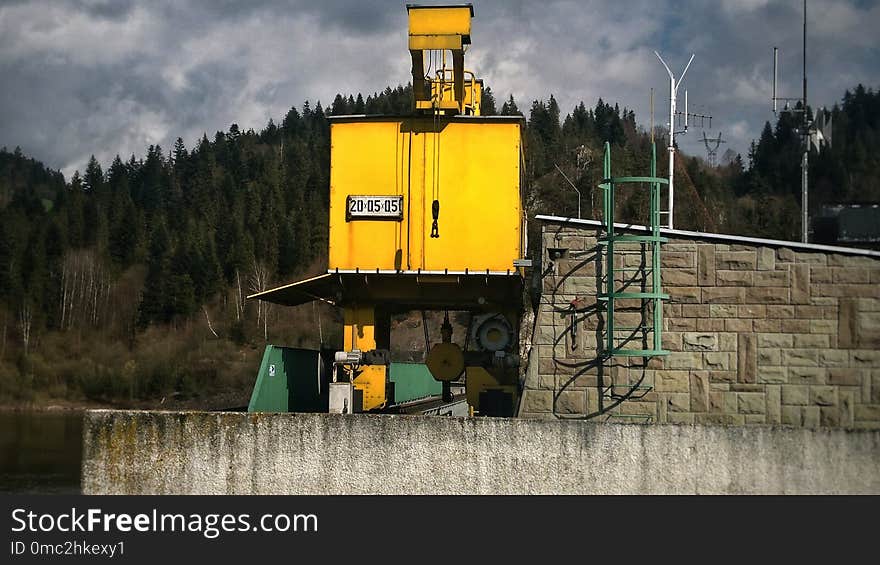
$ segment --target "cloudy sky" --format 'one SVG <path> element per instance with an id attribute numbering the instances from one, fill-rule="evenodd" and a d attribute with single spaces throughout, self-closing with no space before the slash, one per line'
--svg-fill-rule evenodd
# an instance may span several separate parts
<path id="1" fill-rule="evenodd" d="M 148 145 L 157 143 L 167 150 L 179 135 L 190 147 L 205 131 L 210 136 L 234 122 L 243 128 L 262 129 L 270 117 L 278 121 L 290 107 L 308 100 L 329 103 L 336 93 L 373 92 L 408 80 L 410 63 L 406 47 L 406 2 L 371 0 L 149 0 L 0 0 L 0 146 L 16 147 L 69 175 L 93 154 L 106 166 L 116 154 L 143 156 Z M 714 115 L 711 134 L 721 131 L 732 149 L 744 153 L 772 113 L 769 99 L 773 45 L 781 47 L 782 95 L 799 97 L 802 0 L 663 0 L 523 1 L 475 0 L 475 18 L 467 64 L 486 80 L 500 100 L 512 94 L 524 110 L 536 98 L 555 94 L 565 113 L 581 99 L 591 106 L 598 97 L 635 109 L 640 123 L 649 124 L 649 92 L 655 87 L 658 124 L 668 117 L 668 77 L 653 53 L 656 48 L 678 73 L 692 52 L 697 55 L 682 87 L 689 90 L 690 110 Z M 880 88 L 880 0 L 810 0 L 810 104 L 831 106 L 857 82 Z M 686 152 L 705 155 L 698 128 L 679 140 Z"/>

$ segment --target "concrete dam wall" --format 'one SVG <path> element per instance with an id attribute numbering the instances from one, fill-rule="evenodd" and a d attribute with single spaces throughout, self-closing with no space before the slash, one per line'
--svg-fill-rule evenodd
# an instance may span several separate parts
<path id="1" fill-rule="evenodd" d="M 880 430 L 811 429 L 756 426 L 653 425 L 482 418 L 470 419 L 419 416 L 106 411 L 89 411 L 85 417 L 82 487 L 85 494 L 650 494 L 769 494 L 866 493 L 880 494 Z"/>

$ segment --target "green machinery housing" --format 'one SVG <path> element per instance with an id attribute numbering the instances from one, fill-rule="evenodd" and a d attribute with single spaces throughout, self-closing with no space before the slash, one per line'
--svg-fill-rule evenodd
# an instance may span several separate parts
<path id="1" fill-rule="evenodd" d="M 333 352 L 329 350 L 324 351 L 268 345 L 265 349 L 248 407 L 248 412 L 327 412 L 329 400 L 329 379 Z M 433 378 L 426 365 L 417 363 L 396 363 L 391 363 L 390 401 L 396 406 L 442 396 L 442 384 Z"/>

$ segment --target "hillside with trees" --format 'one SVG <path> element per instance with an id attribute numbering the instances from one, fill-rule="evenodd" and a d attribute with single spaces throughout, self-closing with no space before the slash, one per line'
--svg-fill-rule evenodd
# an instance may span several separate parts
<path id="1" fill-rule="evenodd" d="M 329 114 L 408 114 L 411 101 L 411 87 L 401 86 L 370 95 L 337 95 L 329 107 L 307 103 L 257 131 L 233 126 L 188 148 L 180 138 L 169 150 L 152 145 L 143 156 L 131 156 L 103 164 L 92 158 L 83 172 L 67 179 L 19 151 L 0 150 L 0 401 L 11 403 L 36 401 L 87 402 L 153 406 L 176 402 L 236 405 L 246 402 L 265 342 L 312 347 L 339 342 L 339 313 L 317 304 L 290 309 L 245 300 L 245 295 L 322 270 L 326 261 L 329 182 Z M 614 173 L 646 174 L 650 158 L 651 134 L 638 126 L 634 111 L 600 100 L 592 107 L 581 103 L 564 115 L 553 96 L 520 110 L 512 96 L 498 106 L 489 88 L 484 95 L 483 114 L 526 115 L 526 204 L 529 214 L 577 215 L 577 197 L 559 173 L 559 169 L 581 189 L 583 217 L 600 217 L 602 148 L 606 140 L 612 144 Z M 768 122 L 746 156 L 732 155 L 719 167 L 710 167 L 701 158 L 682 156 L 676 164 L 676 208 L 694 212 L 677 216 L 677 228 L 796 240 L 799 228 L 800 142 L 792 116 L 782 115 L 774 126 Z M 833 108 L 835 144 L 811 159 L 812 207 L 831 202 L 880 201 L 880 94 L 859 85 Z M 648 206 L 643 194 L 634 193 L 621 201 L 621 214 L 637 218 Z M 663 132 L 655 133 L 659 156 L 664 154 Z M 658 174 L 665 177 L 665 159 L 658 159 Z"/>

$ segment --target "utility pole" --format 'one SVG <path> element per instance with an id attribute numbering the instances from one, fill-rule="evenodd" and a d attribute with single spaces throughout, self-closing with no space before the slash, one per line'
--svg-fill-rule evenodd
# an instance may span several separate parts
<path id="1" fill-rule="evenodd" d="M 802 243 L 808 243 L 809 239 L 808 183 L 809 152 L 810 150 L 810 128 L 808 111 L 807 92 L 807 0 L 804 0 L 803 4 L 804 8 L 803 13 L 804 17 L 803 24 L 803 132 L 804 150 L 802 164 Z"/>
<path id="2" fill-rule="evenodd" d="M 655 50 L 655 54 L 663 65 L 669 75 L 670 81 L 670 106 L 669 129 L 668 151 L 669 155 L 669 184 L 668 188 L 669 192 L 668 227 L 673 229 L 674 196 L 674 158 L 675 148 L 674 143 L 676 107 L 676 98 L 678 88 L 683 81 L 686 74 L 695 56 L 696 55 L 692 54 L 688 63 L 678 79 L 674 75 L 659 53 Z"/>
<path id="3" fill-rule="evenodd" d="M 778 48 L 774 46 L 773 77 L 773 91 L 772 100 L 774 113 L 778 112 L 778 102 L 783 100 L 786 104 L 782 111 L 802 112 L 802 124 L 800 132 L 803 140 L 803 153 L 801 161 L 801 171 L 802 221 L 801 240 L 804 244 L 809 242 L 809 200 L 808 196 L 809 168 L 809 155 L 811 144 L 811 139 L 814 134 L 813 124 L 810 119 L 808 109 L 807 53 L 807 0 L 803 0 L 803 92 L 801 98 L 786 98 L 777 96 L 778 70 Z M 801 107 L 790 111 L 789 102 L 801 103 Z M 830 123 L 828 129 L 827 141 L 830 142 Z"/>

